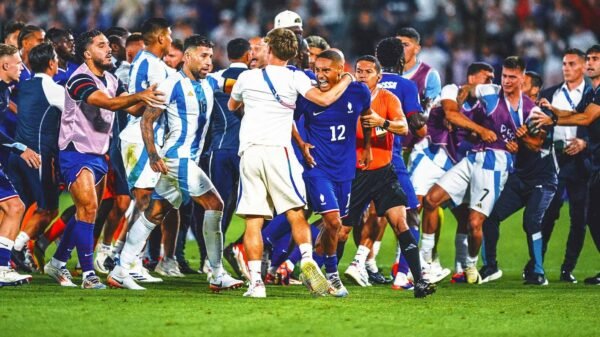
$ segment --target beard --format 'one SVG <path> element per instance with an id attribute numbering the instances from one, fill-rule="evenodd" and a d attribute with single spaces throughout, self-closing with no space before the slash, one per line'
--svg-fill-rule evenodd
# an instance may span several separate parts
<path id="1" fill-rule="evenodd" d="M 92 61 L 95 67 L 104 71 L 112 70 L 111 69 L 115 66 L 111 63 L 113 62 L 103 63 L 104 59 L 100 60 L 92 59 Z"/>

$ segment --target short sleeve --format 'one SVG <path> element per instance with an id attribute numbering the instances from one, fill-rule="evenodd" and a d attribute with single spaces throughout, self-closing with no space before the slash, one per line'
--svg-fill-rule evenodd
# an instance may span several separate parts
<path id="1" fill-rule="evenodd" d="M 308 91 L 313 88 L 310 78 L 303 72 L 301 71 L 294 71 L 293 74 L 293 86 L 300 95 L 305 96 Z"/>
<path id="2" fill-rule="evenodd" d="M 404 115 L 402 113 L 401 103 L 399 99 L 389 91 L 385 91 L 386 96 L 387 112 L 387 117 L 386 119 L 392 120 L 399 119 L 403 119 Z"/>
<path id="3" fill-rule="evenodd" d="M 426 84 L 425 91 L 424 93 L 426 97 L 432 99 L 432 100 L 436 98 L 440 95 L 441 87 L 441 81 L 439 73 L 435 70 L 432 69 L 429 73 L 426 79 Z"/>
<path id="4" fill-rule="evenodd" d="M 476 86 L 475 91 L 476 97 L 482 104 L 487 113 L 495 109 L 499 101 L 499 96 L 500 86 L 493 84 L 482 84 Z"/>
<path id="5" fill-rule="evenodd" d="M 459 89 L 457 85 L 453 84 L 449 84 L 445 86 L 444 86 L 441 91 L 441 95 L 440 95 L 442 100 L 449 100 L 456 101 L 457 99 Z"/>
<path id="6" fill-rule="evenodd" d="M 423 111 L 421 104 L 419 102 L 419 96 L 417 87 L 415 83 L 411 81 L 406 81 L 407 84 L 403 86 L 404 88 L 404 98 L 402 102 L 401 102 L 403 110 L 406 115 L 417 112 L 420 113 Z"/>
<path id="7" fill-rule="evenodd" d="M 243 84 L 245 81 L 247 77 L 248 72 L 244 72 L 239 75 L 239 76 L 232 89 L 231 94 L 231 98 L 232 98 L 236 101 L 241 102 L 242 100 Z"/>
<path id="8" fill-rule="evenodd" d="M 85 74 L 78 74 L 71 77 L 67 83 L 66 87 L 70 97 L 77 101 L 82 101 L 87 102 L 87 98 L 93 93 L 99 89 L 93 79 L 89 75 Z"/>

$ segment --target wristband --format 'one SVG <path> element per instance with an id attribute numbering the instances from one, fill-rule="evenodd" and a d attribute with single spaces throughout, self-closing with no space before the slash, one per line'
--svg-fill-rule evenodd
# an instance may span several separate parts
<path id="1" fill-rule="evenodd" d="M 385 120 L 382 126 L 382 128 L 386 130 L 388 129 L 390 125 L 390 121 L 389 120 Z"/>
<path id="2" fill-rule="evenodd" d="M 552 125 L 555 126 L 557 125 L 558 121 L 558 116 L 554 114 L 553 114 L 550 116 L 552 120 Z"/>

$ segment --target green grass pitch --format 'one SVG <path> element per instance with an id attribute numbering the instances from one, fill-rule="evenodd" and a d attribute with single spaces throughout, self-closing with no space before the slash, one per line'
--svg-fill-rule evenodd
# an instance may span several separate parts
<path id="1" fill-rule="evenodd" d="M 350 294 L 348 298 L 312 298 L 303 286 L 268 286 L 266 299 L 248 299 L 242 297 L 243 289 L 217 294 L 211 294 L 204 276 L 197 275 L 179 279 L 166 279 L 164 283 L 151 285 L 143 292 L 110 289 L 103 291 L 89 291 L 61 288 L 44 275 L 35 275 L 32 284 L 16 288 L 8 287 L 0 289 L 0 336 L 146 336 L 286 336 L 290 335 L 321 336 L 600 336 L 600 287 L 584 286 L 582 280 L 600 271 L 600 257 L 588 235 L 575 275 L 581 282 L 575 285 L 558 283 L 558 275 L 568 231 L 567 213 L 565 208 L 552 239 L 545 265 L 550 284 L 545 287 L 523 286 L 520 274 L 527 257 L 527 249 L 519 213 L 502 224 L 498 258 L 505 276 L 494 283 L 476 286 L 462 284 L 453 286 L 447 279 L 439 284 L 437 293 L 425 299 L 414 299 L 411 292 L 393 291 L 389 287 L 377 286 L 363 289 L 346 281 Z M 442 265 L 453 267 L 455 222 L 447 212 L 440 245 Z M 394 255 L 395 241 L 389 230 L 385 236 L 378 262 L 387 274 Z M 199 265 L 197 247 L 189 241 L 186 254 L 194 267 Z M 235 239 L 243 229 L 242 221 L 236 218 L 226 239 Z M 349 243 L 340 266 L 342 273 L 353 255 L 355 248 Z"/>

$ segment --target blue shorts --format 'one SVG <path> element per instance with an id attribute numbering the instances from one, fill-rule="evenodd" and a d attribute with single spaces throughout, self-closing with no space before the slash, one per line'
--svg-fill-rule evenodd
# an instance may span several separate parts
<path id="1" fill-rule="evenodd" d="M 307 191 L 310 207 L 317 213 L 322 214 L 334 211 L 339 211 L 341 217 L 346 217 L 349 211 L 352 184 L 352 180 L 340 182 L 335 182 L 325 177 L 305 177 Z"/>
<path id="2" fill-rule="evenodd" d="M 417 209 L 420 205 L 416 195 L 415 190 L 410 179 L 410 176 L 406 167 L 403 161 L 399 162 L 397 161 L 393 161 L 394 169 L 401 187 L 405 194 L 407 199 L 406 209 Z"/>
<path id="3" fill-rule="evenodd" d="M 0 202 L 2 202 L 15 197 L 19 197 L 19 195 L 14 187 L 2 169 L 0 167 Z"/>
<path id="4" fill-rule="evenodd" d="M 35 202 L 38 208 L 44 210 L 54 210 L 58 209 L 59 203 L 59 180 L 57 176 L 56 165 L 56 156 L 51 154 L 42 154 L 41 159 L 41 165 L 39 169 L 35 169 L 28 166 L 26 162 L 15 153 L 11 153 L 9 159 L 8 166 L 6 172 L 25 205 L 28 207 Z"/>
<path id="5" fill-rule="evenodd" d="M 72 183 L 76 181 L 77 178 L 83 169 L 87 169 L 94 175 L 95 183 L 97 185 L 108 172 L 108 164 L 104 155 L 81 153 L 77 151 L 67 150 L 60 150 L 59 155 L 60 171 L 63 179 L 69 190 Z"/>

